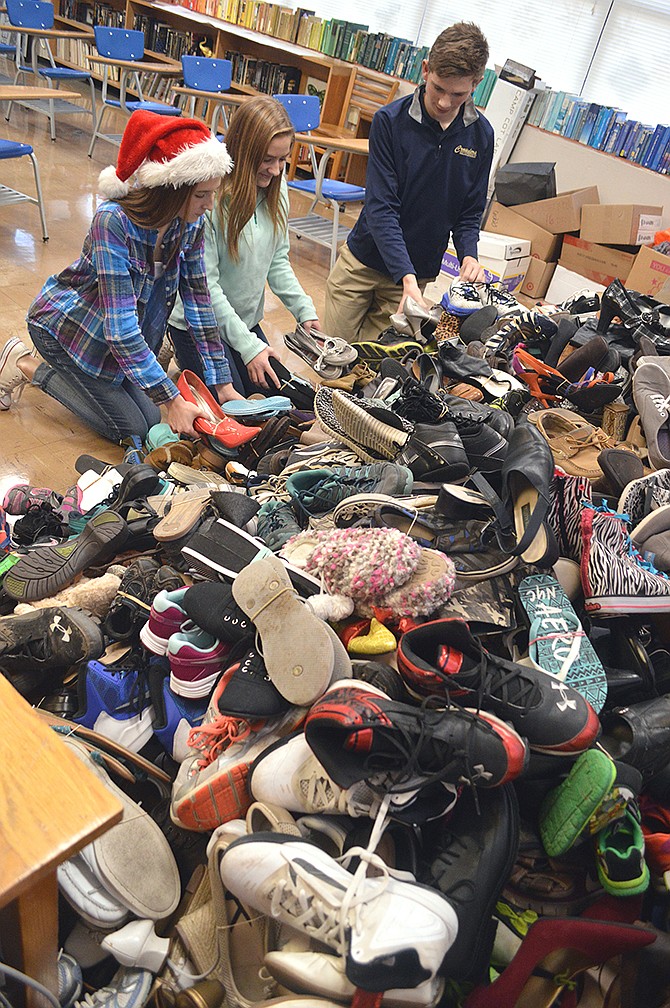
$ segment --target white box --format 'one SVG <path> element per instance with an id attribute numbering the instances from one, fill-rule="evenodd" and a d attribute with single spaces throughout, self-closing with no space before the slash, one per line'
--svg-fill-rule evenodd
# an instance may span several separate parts
<path id="1" fill-rule="evenodd" d="M 531 242 L 525 239 L 491 232 L 482 231 L 479 236 L 478 249 L 478 260 L 482 257 L 508 260 L 531 256 Z"/>
<path id="2" fill-rule="evenodd" d="M 552 304 L 560 304 L 579 290 L 586 289 L 596 292 L 604 291 L 605 287 L 589 279 L 558 264 L 546 293 L 545 300 Z"/>
<path id="3" fill-rule="evenodd" d="M 522 89 L 498 78 L 483 114 L 494 129 L 494 141 L 493 158 L 489 178 L 489 197 L 493 192 L 496 172 L 498 167 L 507 163 L 530 110 L 535 94 L 534 92 Z"/>
<path id="4" fill-rule="evenodd" d="M 530 260 L 530 256 L 526 256 L 507 259 L 499 257 L 489 257 L 478 254 L 478 261 L 485 271 L 487 282 L 500 282 L 511 294 L 523 284 Z M 458 277 L 460 268 L 458 259 L 454 248 L 449 246 L 443 257 L 440 278 L 444 275 L 448 278 L 447 283 L 447 288 L 452 279 Z"/>

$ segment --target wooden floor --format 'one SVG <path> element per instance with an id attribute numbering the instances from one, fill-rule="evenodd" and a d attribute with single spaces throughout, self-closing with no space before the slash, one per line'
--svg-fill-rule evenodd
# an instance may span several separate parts
<path id="1" fill-rule="evenodd" d="M 57 122 L 57 141 L 51 142 L 47 117 L 15 104 L 9 123 L 5 121 L 6 105 L 1 108 L 0 137 L 31 144 L 38 158 L 50 237 L 48 243 L 42 240 L 38 208 L 26 202 L 0 207 L 0 348 L 13 335 L 28 340 L 25 313 L 48 276 L 76 260 L 98 201 L 96 189 L 99 170 L 115 162 L 119 148 L 99 139 L 91 159 L 86 155 L 90 139 L 90 117 L 84 114 L 62 116 Z M 72 485 L 75 459 L 84 452 L 100 458 L 118 462 L 123 451 L 91 431 L 67 410 L 34 387 L 27 386 L 18 403 L 0 414 L 0 493 L 19 478 L 60 491 Z M 323 310 L 325 285 L 329 267 L 329 250 L 305 239 L 297 240 L 292 236 L 291 260 L 298 278 L 321 314 Z M 271 344 L 280 352 L 284 363 L 298 373 L 309 375 L 309 368 L 285 348 L 281 335 L 295 327 L 292 316 L 268 289 L 264 327 Z M 35 193 L 31 162 L 26 158 L 1 161 L 0 182 L 30 194 Z M 305 212 L 307 204 L 302 196 L 291 193 L 293 215 Z M 11 72 L 0 58 L 0 74 Z"/>

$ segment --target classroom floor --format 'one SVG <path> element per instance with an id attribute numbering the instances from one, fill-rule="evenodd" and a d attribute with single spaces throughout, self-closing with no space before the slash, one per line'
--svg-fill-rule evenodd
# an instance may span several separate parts
<path id="1" fill-rule="evenodd" d="M 100 169 L 116 162 L 118 147 L 99 139 L 91 159 L 86 155 L 90 139 L 90 115 L 66 115 L 57 120 L 57 141 L 50 141 L 48 117 L 14 104 L 9 124 L 5 119 L 7 105 L 3 105 L 0 137 L 31 144 L 38 159 L 50 238 L 43 243 L 37 206 L 25 202 L 0 207 L 0 348 L 13 335 L 28 340 L 25 322 L 26 311 L 48 276 L 76 260 L 97 203 L 96 186 Z M 27 386 L 17 404 L 0 415 L 0 493 L 18 479 L 60 491 L 71 485 L 75 459 L 84 452 L 114 462 L 122 457 L 121 449 L 98 436 L 58 403 L 35 388 Z M 300 281 L 321 314 L 329 265 L 329 250 L 310 241 L 292 236 L 291 262 Z M 287 350 L 281 336 L 295 327 L 293 318 L 277 298 L 267 290 L 264 328 L 270 342 L 281 354 L 282 361 L 298 373 L 309 376 L 309 367 Z M 2 162 L 0 182 L 30 194 L 35 193 L 31 161 L 26 157 Z M 293 216 L 306 212 L 308 201 L 299 194 L 291 193 Z M 8 74 L 11 69 L 0 62 L 0 73 Z M 119 113 L 120 132 L 126 117 Z M 110 113 L 105 128 L 112 124 Z"/>

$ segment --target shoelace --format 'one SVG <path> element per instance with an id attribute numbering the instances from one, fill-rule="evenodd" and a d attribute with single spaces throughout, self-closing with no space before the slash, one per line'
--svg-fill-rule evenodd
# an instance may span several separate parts
<path id="1" fill-rule="evenodd" d="M 664 397 L 659 393 L 648 393 L 648 396 L 657 410 L 661 415 L 666 416 L 670 413 L 670 396 Z"/>
<path id="2" fill-rule="evenodd" d="M 603 500 L 603 504 L 597 506 L 584 499 L 582 503 L 583 508 L 599 513 L 612 516 L 623 522 L 624 544 L 626 551 L 626 555 L 638 566 L 647 572 L 664 579 L 668 580 L 668 574 L 658 570 L 648 558 L 639 553 L 631 539 L 628 530 L 630 523 L 630 518 L 628 514 L 615 512 L 607 507 L 607 499 Z"/>
<path id="3" fill-rule="evenodd" d="M 452 285 L 452 292 L 469 300 L 473 300 L 480 304 L 481 302 L 477 284 L 472 282 L 462 281 Z"/>
<path id="4" fill-rule="evenodd" d="M 407 878 L 406 874 L 394 871 L 374 852 L 386 826 L 390 796 L 386 796 L 381 802 L 370 837 L 366 848 L 354 847 L 336 861 L 346 867 L 353 858 L 359 858 L 360 862 L 343 894 L 339 908 L 324 901 L 310 891 L 305 870 L 298 860 L 288 861 L 290 868 L 286 878 L 279 880 L 273 892 L 270 911 L 272 918 L 280 916 L 281 909 L 287 911 L 292 919 L 291 926 L 307 932 L 312 939 L 321 941 L 340 955 L 346 955 L 350 945 L 350 934 L 361 934 L 364 925 L 363 914 L 373 901 L 383 894 L 391 877 Z M 374 888 L 365 884 L 370 866 L 377 871 Z"/>
<path id="5" fill-rule="evenodd" d="M 395 751 L 386 756 L 378 753 L 368 756 L 364 762 L 369 774 L 367 780 L 374 788 L 386 789 L 395 794 L 416 790 L 418 776 L 423 786 L 442 780 L 455 765 L 459 770 L 459 778 L 473 784 L 490 776 L 483 767 L 473 765 L 471 758 L 472 741 L 478 722 L 476 714 L 460 708 L 462 718 L 464 712 L 470 722 L 463 749 L 451 745 L 448 750 L 444 742 L 435 740 L 431 720 L 426 715 L 439 705 L 443 708 L 444 702 L 434 697 L 428 697 L 417 710 L 405 711 L 403 715 L 414 722 L 413 731 L 401 724 L 396 723 L 391 731 L 386 731 L 383 726 L 376 726 L 375 730 L 380 732 L 389 746 Z M 405 761 L 402 771 L 397 771 L 398 755 Z M 425 765 L 435 765 L 439 768 L 431 772 L 425 769 Z M 444 715 L 445 711 L 441 709 L 439 714 Z"/>
<path id="6" fill-rule="evenodd" d="M 249 721 L 245 719 L 227 715 L 219 715 L 209 722 L 193 728 L 189 731 L 187 742 L 188 747 L 203 752 L 196 765 L 199 770 L 206 768 L 227 748 L 248 738 L 251 733 L 261 727 L 264 720 Z"/>

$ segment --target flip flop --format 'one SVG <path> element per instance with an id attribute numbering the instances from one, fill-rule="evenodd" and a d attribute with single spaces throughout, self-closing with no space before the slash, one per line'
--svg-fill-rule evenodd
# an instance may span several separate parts
<path id="1" fill-rule="evenodd" d="M 92 517 L 80 534 L 57 546 L 34 547 L 27 553 L 4 575 L 3 587 L 10 596 L 20 601 L 31 601 L 51 597 L 74 580 L 77 575 L 90 566 L 111 558 L 121 551 L 130 533 L 126 521 L 116 512 L 106 509 Z"/>
<path id="2" fill-rule="evenodd" d="M 293 407 L 290 399 L 283 396 L 271 396 L 266 398 L 233 400 L 224 403 L 220 406 L 224 413 L 234 417 L 264 417 L 275 416 L 279 413 L 290 411 Z"/>
<path id="3" fill-rule="evenodd" d="M 603 666 L 581 624 L 568 597 L 559 582 L 552 575 L 538 574 L 523 578 L 517 589 L 519 601 L 529 620 L 529 658 L 534 666 L 554 676 L 579 692 L 587 699 L 596 712 L 600 714 L 607 697 L 607 677 Z"/>

